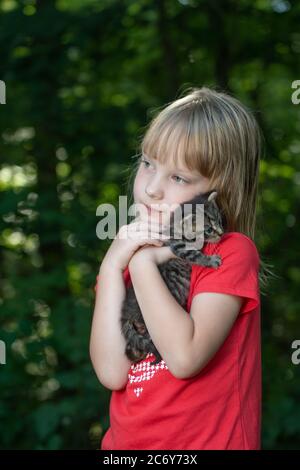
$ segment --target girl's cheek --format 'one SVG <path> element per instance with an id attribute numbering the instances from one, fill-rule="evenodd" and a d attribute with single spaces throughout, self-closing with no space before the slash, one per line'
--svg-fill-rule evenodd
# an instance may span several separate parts
<path id="1" fill-rule="evenodd" d="M 137 175 L 134 182 L 134 190 L 135 192 L 139 192 L 140 191 L 141 183 L 141 178 Z"/>
<path id="2" fill-rule="evenodd" d="M 134 200 L 136 201 L 144 198 L 145 188 L 146 183 L 141 175 L 137 174 L 135 179 L 133 188 Z"/>

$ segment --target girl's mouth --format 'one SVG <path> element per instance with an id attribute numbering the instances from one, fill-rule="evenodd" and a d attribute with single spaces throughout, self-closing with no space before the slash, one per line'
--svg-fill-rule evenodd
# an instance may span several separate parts
<path id="1" fill-rule="evenodd" d="M 155 208 L 150 206 L 146 204 L 144 204 L 148 212 L 148 214 L 162 214 L 162 211 L 160 211 L 156 209 Z"/>
<path id="2" fill-rule="evenodd" d="M 146 206 L 148 213 L 151 213 L 156 212 L 154 213 L 159 212 L 161 211 L 154 210 L 156 209 L 149 207 L 151 206 L 146 205 Z"/>
<path id="3" fill-rule="evenodd" d="M 145 208 L 146 207 L 148 215 L 151 219 L 157 220 L 162 223 L 164 216 L 163 212 L 156 209 L 152 207 L 147 205 L 148 204 L 144 204 Z"/>

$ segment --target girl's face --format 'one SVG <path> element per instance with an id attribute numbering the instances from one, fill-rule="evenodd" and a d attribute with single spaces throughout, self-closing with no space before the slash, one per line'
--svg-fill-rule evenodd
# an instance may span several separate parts
<path id="1" fill-rule="evenodd" d="M 141 163 L 135 178 L 133 191 L 134 197 L 134 202 L 145 206 L 145 212 L 152 219 L 164 223 L 168 223 L 170 214 L 178 204 L 191 199 L 198 194 L 209 190 L 210 180 L 196 171 L 192 171 L 184 166 L 174 168 L 174 163 L 170 162 L 163 164 L 143 154 L 141 158 Z"/>

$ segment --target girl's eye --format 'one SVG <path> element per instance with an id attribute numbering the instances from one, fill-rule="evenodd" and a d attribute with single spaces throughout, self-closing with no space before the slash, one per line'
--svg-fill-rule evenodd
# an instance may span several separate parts
<path id="1" fill-rule="evenodd" d="M 174 175 L 174 178 L 176 178 L 176 182 L 180 182 L 186 184 L 189 182 L 184 179 L 176 175 Z"/>
<path id="2" fill-rule="evenodd" d="M 186 184 L 190 183 L 186 180 L 176 175 L 174 175 L 173 178 L 175 178 L 178 183 L 182 184 Z M 151 165 L 152 164 L 148 161 L 144 159 L 141 159 L 141 163 L 143 163 L 145 167 L 145 168 L 149 168 Z"/>
<path id="3" fill-rule="evenodd" d="M 147 161 L 142 159 L 141 161 L 145 166 L 147 168 L 149 167 L 146 165 L 150 165 L 150 162 Z"/>

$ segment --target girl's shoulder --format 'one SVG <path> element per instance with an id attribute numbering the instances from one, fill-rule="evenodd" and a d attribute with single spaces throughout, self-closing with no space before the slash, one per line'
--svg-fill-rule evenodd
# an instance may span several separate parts
<path id="1" fill-rule="evenodd" d="M 203 249 L 203 253 L 208 256 L 217 255 L 222 259 L 219 268 L 209 267 L 193 264 L 192 269 L 189 297 L 187 307 L 189 309 L 194 296 L 202 292 L 211 292 L 228 294 L 241 296 L 247 299 L 243 307 L 242 312 L 247 312 L 252 310 L 258 306 L 260 302 L 259 295 L 259 272 L 260 262 L 258 252 L 255 243 L 247 236 L 239 232 L 226 232 L 217 243 L 205 243 Z"/>
<path id="2" fill-rule="evenodd" d="M 208 254 L 219 253 L 225 255 L 232 253 L 234 253 L 237 255 L 243 256 L 247 255 L 255 258 L 259 263 L 259 255 L 258 250 L 255 243 L 251 238 L 244 234 L 240 232 L 225 232 L 221 238 L 217 243 L 206 242 L 203 247 L 203 251 Z"/>
<path id="3" fill-rule="evenodd" d="M 221 240 L 232 240 L 237 239 L 241 240 L 248 241 L 248 243 L 252 244 L 253 247 L 256 248 L 255 242 L 249 237 L 243 233 L 239 232 L 231 231 L 233 232 L 225 232 L 222 237 Z"/>

